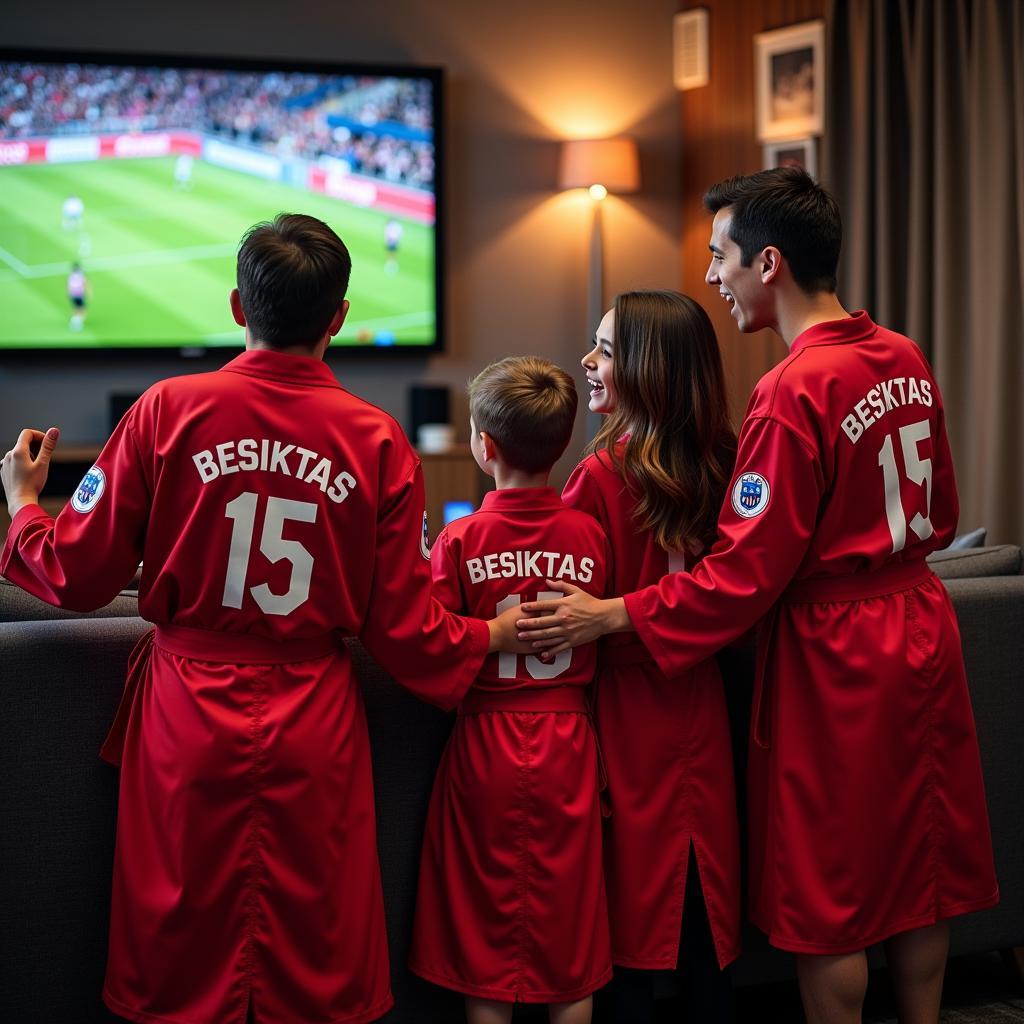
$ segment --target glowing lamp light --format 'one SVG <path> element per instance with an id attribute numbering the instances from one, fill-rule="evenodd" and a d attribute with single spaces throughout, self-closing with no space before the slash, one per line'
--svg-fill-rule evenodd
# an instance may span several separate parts
<path id="1" fill-rule="evenodd" d="M 620 193 L 638 192 L 640 185 L 639 160 L 635 141 L 627 136 L 607 139 L 585 140 L 570 140 L 562 143 L 559 173 L 559 187 L 563 189 L 588 188 L 592 197 L 596 200 L 604 199 L 609 192 Z"/>

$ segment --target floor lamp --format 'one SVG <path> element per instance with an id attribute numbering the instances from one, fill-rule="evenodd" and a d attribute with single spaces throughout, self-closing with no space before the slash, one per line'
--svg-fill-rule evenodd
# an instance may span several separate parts
<path id="1" fill-rule="evenodd" d="M 629 193 L 638 191 L 640 186 L 639 164 L 636 143 L 631 137 L 591 140 L 569 140 L 562 143 L 558 185 L 563 189 L 588 188 L 593 202 L 587 306 L 587 328 L 590 332 L 596 328 L 604 311 L 602 200 L 610 193 Z"/>

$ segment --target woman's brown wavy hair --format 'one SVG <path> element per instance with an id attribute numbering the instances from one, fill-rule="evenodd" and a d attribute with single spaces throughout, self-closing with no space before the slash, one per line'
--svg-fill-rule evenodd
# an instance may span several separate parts
<path id="1" fill-rule="evenodd" d="M 736 451 L 736 436 L 729 420 L 721 355 L 713 327 L 704 309 L 690 297 L 672 291 L 634 291 L 616 297 L 612 376 L 617 398 L 616 409 L 607 418 L 588 450 L 604 451 L 638 500 L 633 514 L 638 528 L 651 531 L 658 544 L 666 550 L 701 555 L 714 542 L 718 514 L 732 474 Z M 616 443 L 628 433 L 625 444 Z"/>

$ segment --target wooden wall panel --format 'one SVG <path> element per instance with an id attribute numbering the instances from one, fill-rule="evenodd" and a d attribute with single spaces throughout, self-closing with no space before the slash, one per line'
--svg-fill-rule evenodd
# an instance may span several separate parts
<path id="1" fill-rule="evenodd" d="M 701 5 L 709 10 L 710 81 L 707 86 L 681 93 L 682 183 L 682 290 L 698 299 L 709 312 L 720 340 L 729 382 L 730 404 L 734 422 L 739 423 L 751 392 L 759 377 L 786 354 L 785 345 L 770 331 L 741 336 L 719 294 L 703 282 L 709 260 L 710 217 L 702 210 L 701 199 L 708 186 L 729 176 L 753 172 L 762 168 L 762 146 L 756 141 L 754 97 L 754 34 L 824 16 L 829 0 L 704 0 L 681 3 L 680 10 Z"/>

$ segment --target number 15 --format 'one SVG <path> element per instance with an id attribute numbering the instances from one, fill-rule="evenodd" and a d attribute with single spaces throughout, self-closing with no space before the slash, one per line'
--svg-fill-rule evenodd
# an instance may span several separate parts
<path id="1" fill-rule="evenodd" d="M 912 482 L 925 487 L 926 492 L 924 516 L 917 512 L 908 524 L 922 542 L 933 534 L 933 527 L 929 517 L 932 485 L 932 462 L 930 458 L 920 458 L 918 445 L 921 441 L 930 440 L 930 425 L 928 420 L 922 420 L 900 428 L 899 435 L 907 478 Z M 885 438 L 878 455 L 878 464 L 883 470 L 887 521 L 892 539 L 892 554 L 901 551 L 906 545 L 908 525 L 901 498 L 899 474 L 894 452 L 893 435 L 889 434 Z"/>
<path id="2" fill-rule="evenodd" d="M 526 668 L 532 678 L 541 680 L 554 678 L 566 671 L 571 663 L 572 651 L 567 649 L 556 656 L 551 663 L 546 663 L 536 656 L 526 656 L 525 661 Z M 498 674 L 502 679 L 516 678 L 518 655 L 511 653 L 499 653 Z M 522 594 L 511 594 L 497 603 L 496 612 L 499 615 L 511 607 L 518 606 L 522 600 Z M 537 596 L 537 600 L 551 600 L 564 596 L 558 592 L 540 591 Z"/>
<path id="3" fill-rule="evenodd" d="M 309 523 L 315 523 L 318 509 L 315 504 L 268 496 L 266 511 L 260 543 L 260 550 L 272 564 L 285 559 L 293 565 L 288 588 L 284 594 L 274 594 L 266 583 L 251 587 L 250 591 L 259 608 L 267 615 L 288 615 L 308 599 L 314 558 L 300 542 L 284 539 L 282 535 L 285 521 L 292 520 Z M 228 562 L 222 603 L 225 607 L 242 608 L 254 529 L 258 495 L 252 492 L 244 492 L 225 506 L 225 517 L 233 520 Z"/>

